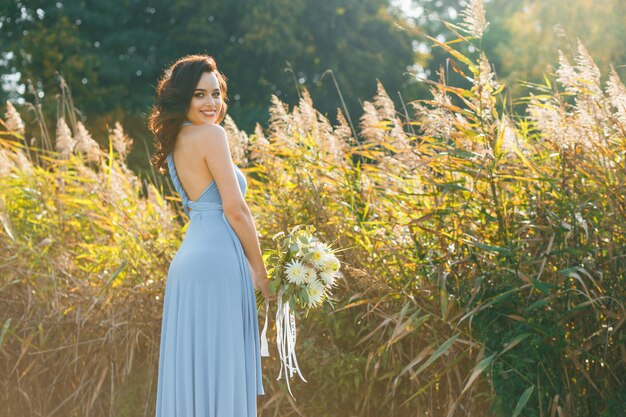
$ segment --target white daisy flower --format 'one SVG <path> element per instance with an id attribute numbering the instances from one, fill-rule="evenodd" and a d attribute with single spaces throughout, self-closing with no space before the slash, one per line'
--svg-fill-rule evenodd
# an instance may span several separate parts
<path id="1" fill-rule="evenodd" d="M 310 283 L 316 280 L 317 276 L 315 269 L 312 268 L 307 266 L 304 266 L 304 270 L 305 270 L 307 276 L 305 280 L 306 283 Z"/>
<path id="2" fill-rule="evenodd" d="M 323 243 L 317 242 L 313 247 L 311 258 L 310 258 L 315 268 L 321 269 L 323 265 L 323 259 L 330 254 L 327 247 Z"/>
<path id="3" fill-rule="evenodd" d="M 320 280 L 328 287 L 334 285 L 336 276 L 335 274 L 326 271 L 322 271 L 319 275 L 320 275 Z"/>
<path id="4" fill-rule="evenodd" d="M 308 298 L 308 307 L 315 307 L 323 300 L 324 296 L 324 288 L 322 284 L 318 280 L 314 280 L 314 281 L 306 285 L 306 290 Z"/>
<path id="5" fill-rule="evenodd" d="M 340 262 L 336 257 L 335 255 L 331 253 L 324 256 L 321 262 L 322 266 L 322 270 L 323 270 L 330 273 L 334 273 L 338 272 L 340 266 Z"/>
<path id="6" fill-rule="evenodd" d="M 294 258 L 290 263 L 288 263 L 285 270 L 287 279 L 290 282 L 299 285 L 303 284 L 307 282 L 308 274 L 305 268 L 306 268 L 301 262 Z"/>
<path id="7" fill-rule="evenodd" d="M 327 244 L 323 242 L 318 241 L 317 240 L 316 245 L 324 254 L 329 254 L 331 253 L 331 249 L 330 248 Z"/>

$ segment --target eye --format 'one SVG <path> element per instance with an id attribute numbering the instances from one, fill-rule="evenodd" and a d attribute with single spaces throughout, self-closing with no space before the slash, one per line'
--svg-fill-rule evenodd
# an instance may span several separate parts
<path id="1" fill-rule="evenodd" d="M 219 94 L 221 93 L 217 92 L 213 94 L 215 98 L 216 97 L 219 97 L 221 95 Z"/>
<path id="2" fill-rule="evenodd" d="M 204 93 L 197 93 L 196 92 L 195 97 L 199 97 L 203 96 Z"/>

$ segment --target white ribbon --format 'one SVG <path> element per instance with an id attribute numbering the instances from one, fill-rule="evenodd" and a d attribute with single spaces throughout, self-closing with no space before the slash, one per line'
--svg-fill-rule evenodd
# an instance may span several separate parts
<path id="1" fill-rule="evenodd" d="M 269 357 L 269 352 L 267 338 L 266 334 L 267 330 L 269 310 L 269 301 L 267 298 L 265 301 L 265 321 L 261 336 L 261 356 Z"/>
<path id="2" fill-rule="evenodd" d="M 295 349 L 296 341 L 296 330 L 295 315 L 290 309 L 289 302 L 283 304 L 282 296 L 285 289 L 281 289 L 278 294 L 278 304 L 276 316 L 276 328 L 277 334 L 276 339 L 279 356 L 281 363 L 281 368 L 277 380 L 280 380 L 284 367 L 285 369 L 285 377 L 290 395 L 294 398 L 290 388 L 289 380 L 296 371 L 303 381 L 307 382 L 302 375 L 298 366 Z M 289 369 L 289 375 L 286 374 Z"/>

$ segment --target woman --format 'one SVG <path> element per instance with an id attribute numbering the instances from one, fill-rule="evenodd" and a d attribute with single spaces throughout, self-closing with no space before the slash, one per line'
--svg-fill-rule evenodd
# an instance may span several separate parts
<path id="1" fill-rule="evenodd" d="M 207 55 L 191 55 L 179 59 L 165 71 L 157 86 L 156 101 L 149 119 L 149 127 L 156 137 L 156 151 L 150 162 L 163 174 L 166 163 L 173 183 L 181 198 L 185 213 L 189 216 L 190 222 L 181 245 L 169 267 L 164 298 L 156 407 L 156 417 L 256 417 L 256 396 L 263 394 L 258 325 L 254 288 L 258 288 L 269 300 L 268 280 L 253 219 L 244 198 L 247 187 L 245 176 L 232 161 L 225 130 L 219 125 L 226 113 L 226 78 L 218 69 L 214 59 Z"/>

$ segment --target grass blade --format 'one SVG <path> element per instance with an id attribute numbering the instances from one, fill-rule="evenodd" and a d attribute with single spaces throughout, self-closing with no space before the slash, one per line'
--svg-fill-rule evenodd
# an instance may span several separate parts
<path id="1" fill-rule="evenodd" d="M 512 416 L 513 417 L 518 417 L 528 401 L 534 389 L 534 385 L 532 386 L 531 386 L 527 389 L 525 391 L 520 397 L 517 404 Z"/>

